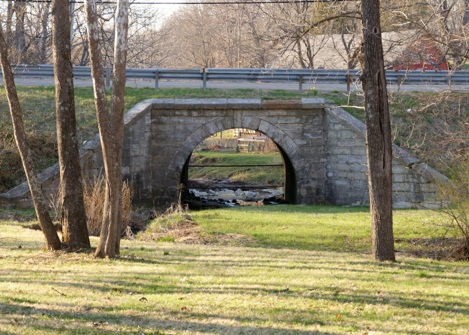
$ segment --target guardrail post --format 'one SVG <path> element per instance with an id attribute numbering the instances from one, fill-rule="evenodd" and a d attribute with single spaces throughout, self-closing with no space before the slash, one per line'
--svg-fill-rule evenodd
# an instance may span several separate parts
<path id="1" fill-rule="evenodd" d="M 106 89 L 109 89 L 111 86 L 111 68 L 107 67 L 105 69 L 105 75 Z"/>
<path id="2" fill-rule="evenodd" d="M 402 83 L 403 85 L 404 79 L 402 75 L 398 75 L 397 78 L 397 82 L 398 90 L 400 90 Z"/>
<path id="3" fill-rule="evenodd" d="M 447 78 L 448 85 L 450 92 L 452 88 L 452 84 L 451 73 L 448 73 Z"/>
<path id="4" fill-rule="evenodd" d="M 202 68 L 201 70 L 203 83 L 203 89 L 206 89 L 207 75 L 207 73 L 206 68 Z"/>
<path id="5" fill-rule="evenodd" d="M 346 75 L 346 84 L 347 94 L 350 94 L 351 82 L 351 76 L 349 72 L 347 72 Z"/>
<path id="6" fill-rule="evenodd" d="M 155 80 L 155 89 L 159 89 L 159 72 L 157 71 L 154 72 Z"/>
<path id="7" fill-rule="evenodd" d="M 303 76 L 301 73 L 299 76 L 299 90 L 302 91 L 303 89 Z"/>

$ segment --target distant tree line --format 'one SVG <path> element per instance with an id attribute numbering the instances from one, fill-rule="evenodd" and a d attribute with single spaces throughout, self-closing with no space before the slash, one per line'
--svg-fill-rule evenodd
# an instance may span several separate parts
<path id="1" fill-rule="evenodd" d="M 350 68 L 360 68 L 360 52 L 362 45 L 362 6 L 360 1 L 299 2 L 283 3 L 263 3 L 207 4 L 200 0 L 200 4 L 183 5 L 168 17 L 164 17 L 160 7 L 152 5 L 131 5 L 129 15 L 128 67 L 165 67 L 169 68 L 220 67 L 234 68 L 241 67 Z M 448 62 L 454 69 L 464 65 L 469 57 L 469 0 L 426 0 L 418 2 L 410 0 L 383 0 L 380 5 L 385 65 L 389 66 L 402 55 L 423 60 Z M 11 46 L 10 57 L 13 64 L 31 64 L 52 63 L 51 24 L 51 7 L 49 2 L 9 1 L 0 3 L 7 45 Z M 71 30 L 72 61 L 74 65 L 89 65 L 90 61 L 83 3 L 71 3 Z M 106 67 L 113 63 L 113 49 L 115 4 L 98 4 L 97 8 L 100 19 L 99 33 L 102 44 L 103 62 Z M 423 39 L 428 46 L 423 48 L 419 54 L 414 51 L 405 53 L 407 47 Z M 425 54 L 426 50 L 438 50 L 439 61 Z"/>

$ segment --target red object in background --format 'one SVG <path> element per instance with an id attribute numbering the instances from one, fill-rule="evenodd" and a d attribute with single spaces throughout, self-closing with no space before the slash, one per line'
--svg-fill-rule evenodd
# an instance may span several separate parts
<path id="1" fill-rule="evenodd" d="M 411 70 L 434 71 L 449 70 L 448 62 L 447 64 L 444 54 L 437 45 L 430 37 L 418 36 L 402 53 L 393 63 L 389 69 L 396 70 Z"/>

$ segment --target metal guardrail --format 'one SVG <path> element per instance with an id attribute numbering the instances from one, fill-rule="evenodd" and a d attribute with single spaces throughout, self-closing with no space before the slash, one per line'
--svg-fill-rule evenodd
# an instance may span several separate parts
<path id="1" fill-rule="evenodd" d="M 181 80 L 202 81 L 204 89 L 209 81 L 235 81 L 258 82 L 297 82 L 301 91 L 304 83 L 345 83 L 349 90 L 351 84 L 359 81 L 361 72 L 357 70 L 313 69 L 294 69 L 226 68 L 182 69 L 152 68 L 128 68 L 126 72 L 127 78 L 131 79 L 152 80 L 155 84 L 155 88 L 159 87 L 159 80 Z M 386 70 L 386 78 L 389 83 L 400 85 L 421 83 L 438 85 L 443 84 L 451 86 L 452 84 L 459 85 L 465 84 L 469 85 L 469 71 L 423 71 L 415 70 L 411 71 L 399 70 Z M 16 65 L 13 73 L 18 77 L 53 78 L 53 65 L 30 66 L 26 65 Z M 90 67 L 74 66 L 74 78 L 91 78 Z M 105 68 L 106 84 L 111 85 L 111 68 Z"/>

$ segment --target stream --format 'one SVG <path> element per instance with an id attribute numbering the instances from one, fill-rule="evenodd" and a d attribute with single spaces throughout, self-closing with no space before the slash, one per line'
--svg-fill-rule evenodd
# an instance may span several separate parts
<path id="1" fill-rule="evenodd" d="M 285 204 L 284 195 L 284 186 L 256 185 L 234 182 L 229 180 L 219 181 L 198 180 L 190 180 L 188 184 L 188 190 L 184 195 L 183 202 L 189 205 L 190 209 L 202 209 L 241 206 L 255 206 L 281 204 Z"/>

